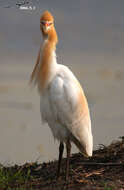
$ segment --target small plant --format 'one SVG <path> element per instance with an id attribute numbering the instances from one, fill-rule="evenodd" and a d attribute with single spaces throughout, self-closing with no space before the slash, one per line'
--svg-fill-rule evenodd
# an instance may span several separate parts
<path id="1" fill-rule="evenodd" d="M 30 168 L 29 168 L 25 171 L 20 168 L 8 168 L 0 167 L 0 188 L 6 188 L 8 190 L 12 189 L 9 187 L 8 186 L 12 185 L 14 186 L 16 184 L 24 184 L 28 182 L 32 177 L 30 174 L 31 172 L 30 173 Z M 16 188 L 15 189 L 16 190 L 23 190 L 23 188 Z M 12 188 L 13 190 L 15 190 L 13 189 L 15 188 Z"/>
<path id="2" fill-rule="evenodd" d="M 114 190 L 112 186 L 111 188 L 106 182 L 104 185 L 104 190 Z"/>
<path id="3" fill-rule="evenodd" d="M 28 190 L 24 187 L 19 187 L 15 188 L 11 187 L 13 188 L 8 187 L 7 190 Z M 32 190 L 34 189 L 29 189 Z"/>

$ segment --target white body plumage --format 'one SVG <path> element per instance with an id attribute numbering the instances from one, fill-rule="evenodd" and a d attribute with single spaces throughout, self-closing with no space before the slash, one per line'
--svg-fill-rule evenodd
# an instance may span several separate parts
<path id="1" fill-rule="evenodd" d="M 87 103 L 82 89 L 81 89 L 79 84 L 77 80 L 71 71 L 66 66 L 57 64 L 56 59 L 55 52 L 53 52 L 50 65 L 51 65 L 49 79 L 48 77 L 48 82 L 46 88 L 40 94 L 40 104 L 41 116 L 44 121 L 48 123 L 49 127 L 50 127 L 54 137 L 55 138 L 62 142 L 65 142 L 68 138 L 76 144 L 80 150 L 82 152 L 86 155 L 90 156 L 92 155 L 93 139 L 92 140 L 91 124 L 89 112 L 87 108 Z M 79 93 L 82 93 L 85 102 L 84 103 L 85 107 L 80 109 L 80 106 L 82 106 L 82 103 L 80 102 Z"/>

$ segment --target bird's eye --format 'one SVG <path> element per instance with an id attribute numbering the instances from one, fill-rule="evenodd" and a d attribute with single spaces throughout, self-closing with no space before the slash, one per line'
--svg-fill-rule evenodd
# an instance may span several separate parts
<path id="1" fill-rule="evenodd" d="M 45 25 L 45 22 L 43 21 L 40 22 L 42 23 L 40 24 Z"/>
<path id="2" fill-rule="evenodd" d="M 49 26 L 53 24 L 52 22 L 41 21 L 41 23 L 40 24 L 45 26 L 45 25 Z"/>
<path id="3" fill-rule="evenodd" d="M 49 26 L 53 24 L 52 22 L 49 22 L 48 25 Z"/>

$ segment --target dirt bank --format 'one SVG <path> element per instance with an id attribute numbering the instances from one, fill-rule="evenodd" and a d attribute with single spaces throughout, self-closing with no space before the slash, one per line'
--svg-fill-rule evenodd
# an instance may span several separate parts
<path id="1" fill-rule="evenodd" d="M 55 180 L 56 176 L 57 166 L 57 161 L 46 163 L 41 164 L 33 163 L 27 163 L 22 166 L 16 166 L 5 168 L 3 166 L 2 170 L 7 173 L 8 171 L 14 174 L 20 172 L 22 176 L 26 178 L 20 181 L 18 176 L 14 178 L 7 183 L 1 186 L 0 190 L 7 189 L 8 187 L 14 190 L 18 187 L 23 187 L 24 189 L 51 190 L 61 190 L 65 189 L 74 190 L 93 190 L 91 189 L 98 190 L 124 190 L 124 139 L 113 143 L 107 147 L 101 144 L 99 150 L 94 150 L 93 157 L 89 158 L 83 158 L 80 153 L 72 155 L 70 162 L 70 174 L 69 181 L 65 183 L 65 159 L 63 159 L 63 163 L 61 175 L 59 182 Z"/>

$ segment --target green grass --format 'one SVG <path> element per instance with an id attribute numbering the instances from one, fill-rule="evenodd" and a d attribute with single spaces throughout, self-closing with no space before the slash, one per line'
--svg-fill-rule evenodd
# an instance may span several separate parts
<path id="1" fill-rule="evenodd" d="M 104 183 L 104 190 L 114 190 L 114 188 L 110 186 L 106 183 Z"/>
<path id="2" fill-rule="evenodd" d="M 14 189 L 15 184 L 21 184 L 19 185 L 23 184 L 23 185 L 29 181 L 32 177 L 30 174 L 31 173 L 29 168 L 27 171 L 22 170 L 21 168 L 17 169 L 18 168 L 14 169 L 16 168 L 11 169 L 13 168 L 10 169 L 8 166 L 8 168 L 0 167 L 0 189 L 4 189 L 11 190 L 11 189 L 16 190 L 25 190 L 25 188 L 21 187 L 20 188 L 18 187 Z M 14 188 L 9 188 L 12 187 Z"/>
<path id="3" fill-rule="evenodd" d="M 19 187 L 15 188 L 11 187 L 13 188 L 8 187 L 7 190 L 27 190 L 27 188 L 23 187 Z M 34 190 L 32 188 L 29 190 Z"/>

